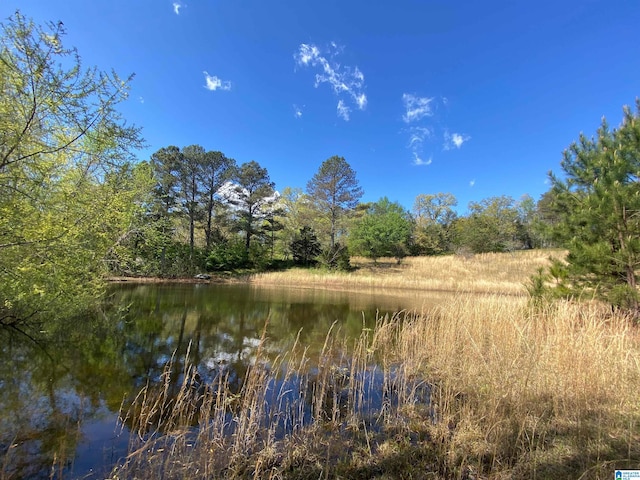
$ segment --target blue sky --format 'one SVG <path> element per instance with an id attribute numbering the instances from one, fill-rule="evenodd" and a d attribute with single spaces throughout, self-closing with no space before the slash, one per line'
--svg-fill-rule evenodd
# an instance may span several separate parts
<path id="1" fill-rule="evenodd" d="M 410 209 L 418 193 L 452 192 L 458 199 L 460 212 L 465 213 L 468 202 L 502 194 L 518 198 L 527 193 L 537 199 L 547 188 L 547 171 L 558 172 L 562 151 L 583 131 L 591 137 L 604 115 L 612 125 L 619 125 L 624 104 L 633 104 L 640 91 L 640 0 L 466 1 L 277 0 L 2 0 L 0 14 L 4 20 L 17 9 L 38 22 L 62 20 L 68 32 L 65 44 L 77 47 L 84 64 L 118 72 L 122 77 L 135 72 L 129 99 L 120 109 L 128 121 L 142 127 L 148 148 L 137 153 L 142 160 L 163 146 L 199 144 L 209 150 L 220 150 L 240 163 L 255 160 L 267 168 L 279 191 L 287 186 L 304 188 L 323 161 L 333 155 L 344 156 L 356 172 L 368 202 L 386 196 Z"/>

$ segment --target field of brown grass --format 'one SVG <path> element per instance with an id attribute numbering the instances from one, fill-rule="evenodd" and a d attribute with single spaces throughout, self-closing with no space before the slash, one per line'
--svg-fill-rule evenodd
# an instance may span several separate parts
<path id="1" fill-rule="evenodd" d="M 355 270 L 351 272 L 332 272 L 324 270 L 295 268 L 286 271 L 261 273 L 251 276 L 250 281 L 256 284 L 270 284 L 300 286 L 311 286 L 348 289 L 375 288 L 409 290 L 422 290 L 473 293 L 526 294 L 524 283 L 538 268 L 548 264 L 550 256 L 561 257 L 565 252 L 558 250 L 529 250 L 510 253 L 491 253 L 468 256 L 451 255 L 432 257 L 408 257 L 399 264 L 393 259 L 379 259 L 377 263 L 361 257 L 353 257 L 351 263 Z"/>

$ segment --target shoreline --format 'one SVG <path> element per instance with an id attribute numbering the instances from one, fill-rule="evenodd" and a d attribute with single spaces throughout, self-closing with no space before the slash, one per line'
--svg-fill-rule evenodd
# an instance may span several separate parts
<path id="1" fill-rule="evenodd" d="M 216 275 L 209 274 L 211 278 L 207 279 L 201 279 L 190 277 L 174 277 L 170 278 L 160 277 L 137 277 L 115 276 L 106 277 L 105 279 L 107 283 L 121 283 L 144 284 L 168 284 L 172 283 L 181 284 L 226 284 L 245 283 L 249 280 L 246 278 Z"/>

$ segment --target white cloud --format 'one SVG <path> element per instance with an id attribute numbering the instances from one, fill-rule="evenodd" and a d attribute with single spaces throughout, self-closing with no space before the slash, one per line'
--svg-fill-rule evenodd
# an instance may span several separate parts
<path id="1" fill-rule="evenodd" d="M 432 159 L 431 155 L 427 160 L 422 159 L 415 151 L 414 153 L 414 158 L 413 165 L 418 166 L 424 166 L 429 165 L 432 163 Z"/>
<path id="2" fill-rule="evenodd" d="M 317 88 L 324 83 L 328 84 L 339 99 L 338 108 L 338 116 L 348 121 L 350 109 L 347 105 L 345 100 L 349 100 L 360 110 L 364 110 L 367 105 L 367 97 L 363 91 L 365 87 L 364 80 L 364 74 L 357 67 L 344 66 L 335 61 L 335 57 L 341 54 L 344 48 L 338 46 L 335 42 L 331 42 L 327 54 L 323 54 L 317 46 L 312 44 L 301 44 L 294 56 L 297 65 L 301 67 L 312 67 L 317 69 L 314 86 Z"/>
<path id="3" fill-rule="evenodd" d="M 298 53 L 294 55 L 297 63 L 305 66 L 310 64 L 314 64 L 320 56 L 320 53 L 317 47 L 314 45 L 301 44 Z"/>
<path id="4" fill-rule="evenodd" d="M 296 105 L 294 103 L 293 107 L 294 113 L 294 117 L 297 118 L 301 118 L 303 114 L 302 109 Z"/>
<path id="5" fill-rule="evenodd" d="M 227 81 L 223 81 L 219 78 L 217 76 L 213 76 L 209 75 L 205 70 L 204 72 L 206 83 L 205 88 L 211 91 L 215 91 L 219 89 L 220 90 L 227 91 L 231 90 L 231 82 Z"/>
<path id="6" fill-rule="evenodd" d="M 337 113 L 339 117 L 346 121 L 349 121 L 350 116 L 350 111 L 349 107 L 346 106 L 343 100 L 339 100 L 338 104 L 337 105 Z"/>
<path id="7" fill-rule="evenodd" d="M 458 149 L 466 142 L 472 138 L 468 135 L 456 133 L 449 134 L 449 132 L 445 130 L 444 137 L 445 142 L 443 146 L 444 150 L 450 150 L 455 148 Z"/>
<path id="8" fill-rule="evenodd" d="M 366 95 L 363 93 L 358 96 L 355 99 L 359 109 L 363 111 L 366 107 L 367 103 L 367 99 Z"/>
<path id="9" fill-rule="evenodd" d="M 477 180 L 473 179 L 469 182 L 469 186 L 471 187 L 475 187 L 474 186 L 476 182 L 476 181 Z"/>
<path id="10" fill-rule="evenodd" d="M 404 93 L 402 97 L 403 111 L 402 120 L 407 126 L 402 131 L 409 134 L 407 147 L 413 156 L 413 165 L 428 165 L 432 161 L 423 161 L 425 147 L 436 148 L 438 144 L 444 136 L 443 150 L 450 150 L 459 149 L 472 138 L 468 135 L 459 133 L 451 133 L 438 113 L 444 108 L 448 108 L 448 101 L 446 97 L 440 96 L 421 96 L 411 93 Z"/>
<path id="11" fill-rule="evenodd" d="M 414 126 L 409 129 L 410 136 L 409 143 L 409 148 L 421 148 L 423 144 L 426 139 L 432 137 L 432 132 L 430 128 L 421 126 Z"/>
<path id="12" fill-rule="evenodd" d="M 404 123 L 411 123 L 419 120 L 426 116 L 432 116 L 433 114 L 431 104 L 434 99 L 433 97 L 419 97 L 413 94 L 404 93 L 402 98 L 405 109 L 405 113 L 403 116 Z"/>
<path id="13" fill-rule="evenodd" d="M 409 133 L 409 141 L 407 147 L 411 152 L 414 158 L 413 165 L 429 165 L 432 161 L 431 157 L 427 160 L 422 160 L 424 142 L 432 136 L 432 132 L 430 128 L 421 126 L 413 126 L 408 129 Z"/>
<path id="14" fill-rule="evenodd" d="M 175 14 L 178 15 L 180 14 L 180 9 L 184 6 L 179 2 L 174 2 L 173 5 L 173 9 Z"/>

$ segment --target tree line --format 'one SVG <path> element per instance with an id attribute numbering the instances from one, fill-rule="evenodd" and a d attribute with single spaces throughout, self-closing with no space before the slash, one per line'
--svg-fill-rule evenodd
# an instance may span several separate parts
<path id="1" fill-rule="evenodd" d="M 622 124 L 613 130 L 604 122 L 593 139 L 582 135 L 566 150 L 559 176 L 550 175 L 552 188 L 539 199 L 499 196 L 469 203 L 467 215 L 457 214 L 457 199 L 450 193 L 418 194 L 411 211 L 385 197 L 370 203 L 361 203 L 363 192 L 353 169 L 342 156 L 325 159 L 304 189 L 291 187 L 277 193 L 266 168 L 253 161 L 240 164 L 218 151 L 207 151 L 199 145 L 162 148 L 141 162 L 135 155 L 144 144 L 139 127 L 128 125 L 116 107 L 127 98 L 130 80 L 92 68 L 84 68 L 75 49 L 65 47 L 63 23 L 38 26 L 17 12 L 3 25 L 0 40 L 0 242 L 0 325 L 17 329 L 34 320 L 74 316 L 101 297 L 105 275 L 187 276 L 197 272 L 273 268 L 292 263 L 348 269 L 351 255 L 402 258 L 409 255 L 469 254 L 551 246 L 565 247 L 570 253 L 532 280 L 531 292 L 544 296 L 582 296 L 599 298 L 616 307 L 638 311 L 637 269 L 640 262 L 640 103 L 635 112 L 626 107 Z"/>
<path id="2" fill-rule="evenodd" d="M 304 189 L 287 187 L 280 193 L 276 191 L 267 170 L 254 160 L 240 165 L 220 151 L 207 151 L 197 144 L 181 148 L 170 146 L 156 151 L 148 161 L 137 164 L 135 168 L 148 170 L 152 183 L 135 225 L 109 258 L 109 266 L 113 274 L 173 276 L 213 270 L 264 269 L 293 263 L 307 266 L 319 264 L 331 268 L 348 269 L 350 255 L 360 255 L 376 260 L 382 257 L 394 257 L 399 261 L 408 255 L 466 254 L 509 251 L 550 245 L 554 242 L 547 232 L 548 220 L 542 215 L 535 201 L 528 195 L 517 201 L 507 195 L 469 203 L 469 215 L 460 216 L 456 211 L 457 201 L 452 193 L 421 194 L 417 196 L 411 212 L 385 197 L 375 202 L 360 203 L 363 192 L 354 170 L 343 157 L 333 156 L 323 162 Z"/>

